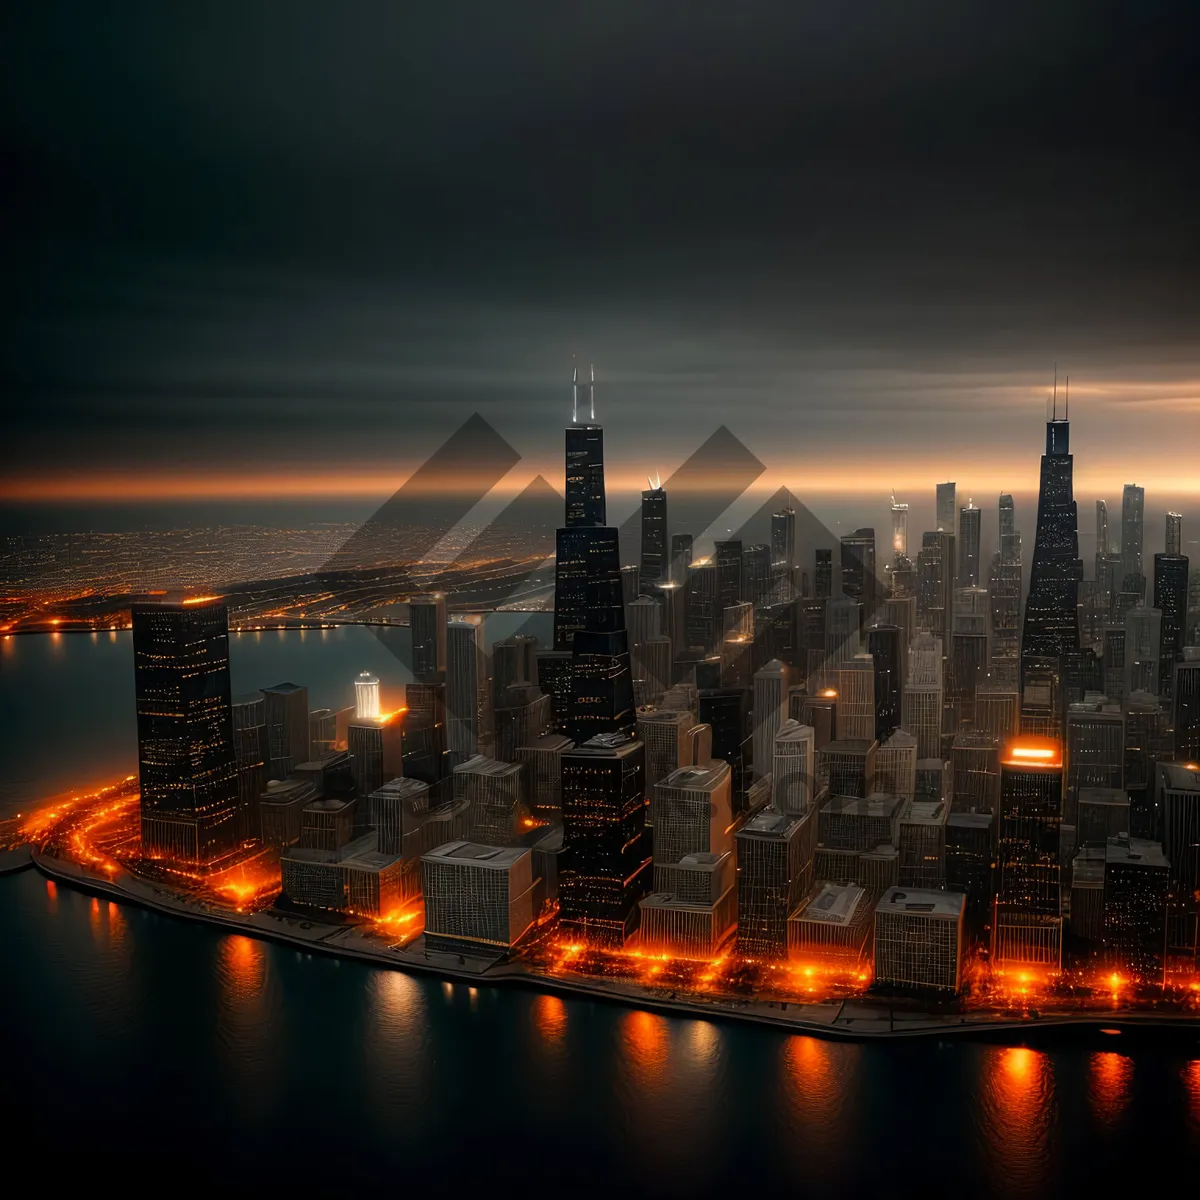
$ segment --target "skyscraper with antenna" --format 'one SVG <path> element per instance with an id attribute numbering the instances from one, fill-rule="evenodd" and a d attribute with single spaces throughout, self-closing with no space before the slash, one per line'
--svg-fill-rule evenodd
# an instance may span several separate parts
<path id="1" fill-rule="evenodd" d="M 588 420 L 581 422 L 579 418 L 579 390 L 578 367 L 573 372 L 573 404 L 572 423 L 566 428 L 566 471 L 565 480 L 566 498 L 565 523 L 566 527 L 603 526 L 606 520 L 604 473 L 603 429 L 595 420 L 595 395 L 594 366 L 587 387 Z"/>

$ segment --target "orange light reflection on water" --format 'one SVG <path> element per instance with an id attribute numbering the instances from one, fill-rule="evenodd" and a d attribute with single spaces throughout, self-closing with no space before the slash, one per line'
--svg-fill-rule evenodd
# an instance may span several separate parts
<path id="1" fill-rule="evenodd" d="M 669 1053 L 668 1024 L 665 1018 L 643 1010 L 634 1010 L 625 1014 L 621 1022 L 621 1030 L 626 1059 L 635 1082 L 644 1088 L 658 1088 L 666 1082 Z"/>
<path id="2" fill-rule="evenodd" d="M 1130 1100 L 1133 1071 L 1133 1061 L 1124 1055 L 1113 1052 L 1097 1052 L 1092 1055 L 1090 1061 L 1089 1098 L 1098 1118 L 1105 1122 L 1112 1122 L 1119 1118 Z"/>
<path id="3" fill-rule="evenodd" d="M 1050 1130 L 1054 1089 L 1050 1059 L 1043 1053 L 1024 1046 L 1010 1046 L 991 1050 L 985 1059 L 984 1123 L 987 1148 L 995 1177 L 1007 1188 L 1020 1190 L 1037 1186 L 1047 1176 L 1050 1163 Z"/>
<path id="4" fill-rule="evenodd" d="M 550 1043 L 560 1042 L 566 1034 L 567 1012 L 564 1002 L 557 996 L 547 993 L 542 993 L 535 997 L 533 1004 L 533 1021 L 538 1032 L 544 1040 Z"/>
<path id="5" fill-rule="evenodd" d="M 1182 1073 L 1183 1082 L 1189 1100 L 1190 1116 L 1191 1122 L 1196 1130 L 1200 1133 L 1200 1059 L 1195 1059 L 1186 1064 Z"/>
<path id="6" fill-rule="evenodd" d="M 240 935 L 230 935 L 222 940 L 219 953 L 219 971 L 227 996 L 236 1003 L 245 1003 L 258 997 L 265 983 L 266 967 L 266 949 L 263 943 L 256 939 Z"/>

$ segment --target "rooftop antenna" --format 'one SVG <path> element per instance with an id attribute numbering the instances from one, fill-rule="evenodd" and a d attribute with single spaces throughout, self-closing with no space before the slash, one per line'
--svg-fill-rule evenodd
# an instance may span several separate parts
<path id="1" fill-rule="evenodd" d="M 594 396 L 594 363 L 591 366 L 591 379 L 589 391 L 590 407 L 590 420 L 595 421 Z"/>
<path id="2" fill-rule="evenodd" d="M 1069 420 L 1069 376 L 1066 377 L 1065 402 L 1065 419 Z"/>
<path id="3" fill-rule="evenodd" d="M 578 423 L 577 407 L 578 395 L 578 391 L 577 380 L 578 370 L 577 365 L 573 367 L 573 416 L 572 420 L 574 425 Z"/>
<path id="4" fill-rule="evenodd" d="M 1053 414 L 1052 419 L 1057 420 L 1056 408 L 1057 392 L 1057 366 L 1055 363 L 1054 370 L 1054 380 L 1053 403 Z"/>

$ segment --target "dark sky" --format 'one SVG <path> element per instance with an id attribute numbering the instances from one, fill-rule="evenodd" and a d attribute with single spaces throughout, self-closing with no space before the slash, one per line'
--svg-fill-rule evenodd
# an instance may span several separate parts
<path id="1" fill-rule="evenodd" d="M 572 352 L 596 366 L 615 479 L 673 468 L 723 422 L 793 488 L 921 489 L 952 476 L 982 490 L 1027 487 L 1036 476 L 1043 399 L 1055 364 L 1071 375 L 1080 484 L 1111 495 L 1126 477 L 1195 491 L 1195 472 L 1155 461 L 1162 443 L 1200 445 L 1200 7 L 1193 3 L 489 4 L 55 4 L 6 5 L 2 23 L 4 253 L 11 287 L 3 337 L 7 495 L 256 490 L 387 491 L 476 409 L 556 484 Z"/>

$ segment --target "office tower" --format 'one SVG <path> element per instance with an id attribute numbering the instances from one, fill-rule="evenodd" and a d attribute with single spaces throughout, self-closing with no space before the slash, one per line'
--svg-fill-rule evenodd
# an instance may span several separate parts
<path id="1" fill-rule="evenodd" d="M 662 634 L 670 639 L 673 657 L 683 651 L 688 645 L 686 634 L 686 590 L 682 584 L 673 580 L 668 580 L 659 584 L 652 594 L 658 601 L 662 609 Z"/>
<path id="2" fill-rule="evenodd" d="M 142 853 L 196 865 L 210 864 L 236 848 L 243 838 L 247 820 L 240 812 L 238 771 L 230 693 L 227 606 L 211 601 L 190 601 L 135 604 L 132 609 L 135 687 L 138 739 Z M 304 730 L 307 737 L 307 708 L 305 704 Z"/>
<path id="3" fill-rule="evenodd" d="M 956 518 L 957 514 L 956 495 L 956 486 L 954 482 L 939 483 L 936 488 L 936 525 L 937 531 L 954 535 L 956 531 Z"/>
<path id="4" fill-rule="evenodd" d="M 348 728 L 348 748 L 355 787 L 360 796 L 369 796 L 389 780 L 404 773 L 404 727 L 408 712 L 401 710 L 378 718 L 350 721 Z"/>
<path id="5" fill-rule="evenodd" d="M 1139 838 L 1156 838 L 1159 825 L 1153 786 L 1157 764 L 1172 757 L 1173 740 L 1169 714 L 1151 693 L 1140 691 L 1127 696 L 1123 704 L 1126 732 L 1124 786 L 1131 800 L 1130 833 Z"/>
<path id="6" fill-rule="evenodd" d="M 1078 550 L 1077 507 L 1073 497 L 1073 457 L 1069 451 L 1069 421 L 1055 414 L 1046 426 L 1046 453 L 1042 456 L 1036 534 L 1021 645 L 1020 681 L 1023 721 L 1049 722 L 1051 730 L 1056 727 L 1058 697 L 1054 695 L 1053 678 L 1061 672 L 1063 655 L 1079 647 L 1078 585 L 1083 573 Z"/>
<path id="7" fill-rule="evenodd" d="M 990 623 L 989 598 L 986 589 L 975 587 L 963 587 L 955 590 L 952 624 L 949 695 L 954 702 L 958 724 L 975 725 L 975 702 L 977 689 L 987 682 L 990 662 Z"/>
<path id="8" fill-rule="evenodd" d="M 411 628 L 414 678 L 421 682 L 437 682 L 446 668 L 446 653 L 447 625 L 445 597 L 439 593 L 431 596 L 414 597 L 410 602 L 410 624 Z"/>
<path id="9" fill-rule="evenodd" d="M 773 563 L 784 565 L 789 572 L 796 566 L 796 514 L 793 508 L 787 507 L 771 515 L 771 558 Z"/>
<path id="10" fill-rule="evenodd" d="M 620 574 L 622 589 L 622 599 L 626 608 L 641 595 L 641 576 L 640 565 L 632 564 L 620 567 Z"/>
<path id="11" fill-rule="evenodd" d="M 648 596 L 641 596 L 626 606 L 626 619 L 632 677 L 636 688 L 639 682 L 645 685 L 645 690 L 651 697 L 660 694 L 670 685 L 670 656 L 668 651 L 666 669 L 663 675 L 661 664 L 654 662 L 655 670 L 651 670 L 651 659 L 657 657 L 652 652 L 651 643 L 657 643 L 662 637 L 662 607 L 656 600 Z"/>
<path id="12" fill-rule="evenodd" d="M 787 953 L 787 918 L 810 888 L 812 881 L 812 862 L 817 822 L 815 810 L 802 817 L 789 816 L 769 808 L 750 819 L 736 832 L 738 921 L 737 944 L 739 954 L 758 959 L 784 958 Z"/>
<path id="13" fill-rule="evenodd" d="M 834 673 L 827 673 L 827 680 L 836 684 L 838 694 L 839 724 L 843 738 L 875 740 L 876 712 L 874 687 L 875 677 L 874 662 L 870 654 L 860 654 L 850 661 L 840 665 Z"/>
<path id="14" fill-rule="evenodd" d="M 963 730 L 955 736 L 951 750 L 951 784 L 954 811 L 987 813 L 997 817 L 1000 805 L 1000 743 L 990 734 L 976 730 Z"/>
<path id="15" fill-rule="evenodd" d="M 906 556 L 898 556 L 891 565 L 890 588 L 890 596 L 897 599 L 912 598 L 914 602 L 914 620 L 915 614 L 916 580 L 916 567 L 913 561 Z"/>
<path id="16" fill-rule="evenodd" d="M 891 545 L 893 562 L 900 558 L 907 556 L 907 542 L 908 504 L 904 503 L 897 503 L 893 494 L 891 501 L 892 541 Z"/>
<path id="17" fill-rule="evenodd" d="M 1143 544 L 1144 488 L 1133 484 L 1126 484 L 1123 489 L 1121 539 L 1121 571 L 1123 579 L 1133 576 L 1143 576 Z"/>
<path id="18" fill-rule="evenodd" d="M 497 700 L 494 711 L 495 739 L 495 756 L 504 762 L 513 763 L 517 761 L 519 749 L 549 731 L 553 718 L 552 700 L 532 684 L 511 685 Z"/>
<path id="19" fill-rule="evenodd" d="M 805 816 L 810 811 L 815 793 L 815 734 L 813 728 L 789 718 L 781 725 L 773 740 L 772 779 L 772 808 L 788 816 Z"/>
<path id="20" fill-rule="evenodd" d="M 299 764 L 310 760 L 308 691 L 305 687 L 286 682 L 262 690 L 268 740 L 268 777 L 282 780 Z"/>
<path id="21" fill-rule="evenodd" d="M 1187 616 L 1189 560 L 1185 555 L 1154 554 L 1153 596 L 1154 608 L 1161 612 L 1159 656 L 1159 683 L 1155 691 L 1159 696 L 1170 697 L 1175 664 L 1182 660 Z"/>
<path id="22" fill-rule="evenodd" d="M 828 672 L 839 668 L 859 655 L 862 648 L 861 637 L 862 605 L 849 595 L 843 594 L 830 599 L 826 604 L 825 623 L 824 670 Z"/>
<path id="23" fill-rule="evenodd" d="M 571 426 L 567 427 L 565 440 L 566 468 L 565 525 L 569 528 L 606 526 L 606 505 L 604 475 L 603 428 L 594 421 L 594 376 L 589 389 L 589 416 L 585 423 L 580 421 L 578 410 L 578 383 L 574 381 L 574 408 Z"/>
<path id="24" fill-rule="evenodd" d="M 896 846 L 899 852 L 899 887 L 938 889 L 945 886 L 945 859 L 946 825 L 951 803 L 946 800 L 914 800 L 904 802 L 900 815 Z"/>
<path id="25" fill-rule="evenodd" d="M 402 768 L 398 773 L 426 780 L 432 784 L 441 779 L 444 773 L 445 737 L 445 683 L 411 683 L 407 684 L 405 695 L 406 707 L 402 712 Z"/>
<path id="26" fill-rule="evenodd" d="M 917 629 L 916 598 L 914 594 L 901 597 L 894 596 L 884 601 L 879 610 L 879 625 L 884 626 L 894 626 L 900 630 L 900 690 L 903 691 L 903 681 L 907 677 L 908 651 Z"/>
<path id="27" fill-rule="evenodd" d="M 641 545 L 640 582 L 643 587 L 656 584 L 670 577 L 670 564 L 668 553 L 667 495 L 659 480 L 648 480 L 649 489 L 641 492 Z"/>
<path id="28" fill-rule="evenodd" d="M 1019 672 L 1021 599 L 1022 587 L 1022 537 L 1015 527 L 1015 516 L 1011 495 L 1000 496 L 1000 547 L 994 559 L 991 581 L 993 675 L 998 682 L 1016 686 Z"/>
<path id="29" fill-rule="evenodd" d="M 717 570 L 715 564 L 707 561 L 693 563 L 687 570 L 686 599 L 686 644 L 708 653 L 716 648 L 720 634 L 721 611 L 718 605 Z"/>
<path id="30" fill-rule="evenodd" d="M 1011 691 L 1005 686 L 982 687 L 977 689 L 975 722 L 978 729 L 988 734 L 997 741 L 1003 741 L 1017 733 L 1019 728 L 1020 706 L 1014 677 Z"/>
<path id="31" fill-rule="evenodd" d="M 301 811 L 300 848 L 333 851 L 338 851 L 352 840 L 355 821 L 356 802 L 352 797 L 317 795 L 305 804 Z"/>
<path id="32" fill-rule="evenodd" d="M 907 803 L 899 797 L 878 793 L 865 797 L 860 794 L 835 794 L 829 791 L 818 809 L 817 845 L 820 849 L 863 852 L 884 844 L 897 845 L 900 816 Z"/>
<path id="33" fill-rule="evenodd" d="M 1162 843 L 1164 853 L 1170 865 L 1174 893 L 1195 913 L 1200 904 L 1200 763 L 1194 760 L 1187 763 L 1158 763 L 1160 801 L 1162 809 Z"/>
<path id="34" fill-rule="evenodd" d="M 425 943 L 428 950 L 497 958 L 517 944 L 533 925 L 537 915 L 534 902 L 535 890 L 531 851 L 516 847 L 498 847 L 457 840 L 427 852 L 422 858 L 423 892 L 425 911 Z"/>
<path id="35" fill-rule="evenodd" d="M 259 798 L 259 813 L 264 847 L 283 848 L 298 843 L 301 830 L 301 813 L 304 805 L 316 795 L 316 786 L 311 777 L 282 780 L 269 780 L 265 790 Z"/>
<path id="36" fill-rule="evenodd" d="M 556 531 L 554 646 L 555 650 L 573 650 L 575 633 L 588 627 L 589 589 L 603 582 L 615 590 L 616 602 L 622 602 L 623 576 L 619 559 L 618 530 L 612 527 L 570 527 Z"/>
<path id="37" fill-rule="evenodd" d="M 1126 613 L 1125 622 L 1123 695 L 1128 697 L 1139 690 L 1158 696 L 1161 679 L 1159 661 L 1162 639 L 1161 628 L 1162 614 L 1159 609 L 1139 604 Z"/>
<path id="38" fill-rule="evenodd" d="M 1124 618 L 1121 624 L 1106 626 L 1103 632 L 1102 655 L 1102 674 L 1103 690 L 1107 698 L 1118 703 L 1124 698 L 1125 676 L 1124 666 L 1125 658 L 1125 637 Z"/>
<path id="39" fill-rule="evenodd" d="M 917 759 L 940 759 L 943 705 L 943 665 L 941 640 L 927 633 L 918 633 L 910 648 L 908 676 L 905 682 L 902 726 L 917 738 Z"/>
<path id="40" fill-rule="evenodd" d="M 355 680 L 355 718 L 360 719 L 368 719 L 380 717 L 380 702 L 379 679 L 368 671 L 362 671 Z"/>
<path id="41" fill-rule="evenodd" d="M 1164 547 L 1166 556 L 1181 556 L 1183 552 L 1182 547 L 1182 515 L 1176 512 L 1167 512 L 1165 519 L 1165 542 Z"/>
<path id="42" fill-rule="evenodd" d="M 560 921 L 565 930 L 581 935 L 588 942 L 621 945 L 633 931 L 638 915 L 637 903 L 644 890 L 649 859 L 643 845 L 646 808 L 644 798 L 644 746 L 623 733 L 610 733 L 597 736 L 562 753 L 563 841 L 559 877 Z"/>
<path id="43" fill-rule="evenodd" d="M 815 748 L 819 750 L 837 738 L 837 694 L 831 689 L 826 689 L 820 693 L 813 695 L 806 693 L 793 693 L 789 700 L 789 716 L 814 729 L 815 739 Z"/>
<path id="44" fill-rule="evenodd" d="M 1060 743 L 1048 738 L 1021 737 L 1008 742 L 1002 757 L 998 853 L 997 899 L 993 919 L 992 961 L 1002 964 L 1013 962 L 1039 964 L 1057 969 L 1061 962 L 1061 894 L 1062 757 Z"/>
<path id="45" fill-rule="evenodd" d="M 914 736 L 902 729 L 897 728 L 877 747 L 874 760 L 874 775 L 873 790 L 891 794 L 910 800 L 915 796 L 916 786 L 917 741 Z"/>
<path id="46" fill-rule="evenodd" d="M 814 587 L 814 597 L 819 598 L 829 598 L 832 594 L 832 550 L 817 548 L 815 552 Z"/>
<path id="47" fill-rule="evenodd" d="M 860 602 L 866 615 L 873 616 L 879 597 L 876 573 L 875 538 L 874 529 L 864 527 L 841 537 L 841 581 L 843 593 Z"/>
<path id="48" fill-rule="evenodd" d="M 855 970 L 867 954 L 873 926 L 873 905 L 866 889 L 855 884 L 818 881 L 787 920 L 788 957 L 801 962 L 817 960 L 824 966 L 836 965 L 845 970 Z"/>
<path id="49" fill-rule="evenodd" d="M 1089 787 L 1080 788 L 1076 802 L 1075 843 L 1078 848 L 1104 847 L 1110 838 L 1128 836 L 1130 807 L 1128 794 L 1119 787 Z"/>
<path id="50" fill-rule="evenodd" d="M 877 985 L 899 990 L 931 991 L 956 994 L 961 990 L 965 937 L 966 896 L 955 892 L 916 890 L 902 887 L 889 889 L 876 905 L 874 928 L 874 977 Z"/>
<path id="51" fill-rule="evenodd" d="M 713 758 L 729 763 L 733 774 L 733 802 L 736 813 L 742 810 L 752 762 L 752 743 L 747 731 L 749 690 L 742 688 L 714 688 L 700 690 L 698 702 L 698 714 L 700 722 L 709 726 L 712 734 L 711 752 Z"/>
<path id="52" fill-rule="evenodd" d="M 753 675 L 753 769 L 756 778 L 762 778 L 772 771 L 776 736 L 787 718 L 790 669 L 777 659 L 769 662 Z"/>
<path id="53" fill-rule="evenodd" d="M 653 828 L 654 891 L 670 891 L 670 881 L 659 876 L 659 865 L 676 865 L 684 856 L 700 853 L 725 854 L 733 849 L 733 829 L 730 767 L 724 762 L 712 761 L 706 764 L 681 767 L 656 784 L 650 797 L 649 818 Z"/>
<path id="54" fill-rule="evenodd" d="M 693 740 L 691 733 L 697 722 L 691 711 L 683 710 L 642 709 L 637 712 L 637 737 L 645 746 L 644 784 L 647 799 L 651 798 L 656 784 L 681 767 L 705 764 L 693 757 Z"/>
<path id="55" fill-rule="evenodd" d="M 717 576 L 717 596 L 718 608 L 722 610 L 739 603 L 744 599 L 743 560 L 743 543 L 739 540 L 725 540 L 715 542 L 715 560 Z"/>
<path id="56" fill-rule="evenodd" d="M 376 833 L 379 852 L 386 855 L 405 855 L 405 815 L 429 813 L 430 805 L 430 786 L 422 781 L 402 777 L 388 781 L 369 795 L 367 805 L 367 818 L 369 826 Z"/>
<path id="57" fill-rule="evenodd" d="M 285 850 L 280 857 L 281 890 L 284 899 L 304 907 L 363 916 L 379 916 L 398 907 L 407 898 L 403 892 L 404 864 L 400 857 L 382 855 L 377 851 L 375 834 L 368 833 L 335 849 L 309 846 Z"/>
<path id="58" fill-rule="evenodd" d="M 515 845 L 521 832 L 521 822 L 527 815 L 524 784 L 524 771 L 520 763 L 502 761 L 476 755 L 453 769 L 453 796 L 456 801 L 466 801 L 469 807 L 471 839 L 494 846 Z"/>
<path id="59" fill-rule="evenodd" d="M 955 535 L 942 531 L 923 533 L 921 550 L 918 555 L 917 568 L 917 602 L 918 624 L 924 630 L 940 638 L 948 638 L 953 607 L 953 593 L 955 581 Z"/>
<path id="60" fill-rule="evenodd" d="M 1096 602 L 1102 612 L 1107 613 L 1111 608 L 1113 596 L 1113 575 L 1109 568 L 1110 545 L 1109 540 L 1108 510 L 1106 501 L 1101 499 L 1096 501 L 1096 524 L 1094 565 L 1094 578 L 1096 582 Z"/>
<path id="61" fill-rule="evenodd" d="M 643 643 L 639 650 L 642 677 L 634 680 L 635 702 L 640 705 L 656 703 L 669 687 L 673 668 L 670 638 L 660 636 Z"/>
<path id="62" fill-rule="evenodd" d="M 237 766 L 238 792 L 238 807 L 242 820 L 242 839 L 261 837 L 261 822 L 259 814 L 259 798 L 266 787 L 267 779 L 266 767 L 268 748 L 264 699 L 260 691 L 233 699 L 231 707 L 234 755 Z"/>
<path id="63" fill-rule="evenodd" d="M 1130 973 L 1136 979 L 1153 984 L 1163 983 L 1170 866 L 1159 843 L 1126 837 L 1109 839 L 1105 851 L 1102 949 L 1106 967 L 1118 973 Z"/>
<path id="64" fill-rule="evenodd" d="M 561 755 L 574 744 L 562 734 L 551 732 L 530 739 L 527 744 L 516 749 L 516 761 L 523 767 L 525 792 L 530 808 L 534 813 L 545 816 L 557 816 L 561 814 Z"/>
<path id="65" fill-rule="evenodd" d="M 446 632 L 446 746 L 454 763 L 491 749 L 491 699 L 487 669 L 483 617 L 454 618 L 448 625 Z"/>
<path id="66" fill-rule="evenodd" d="M 744 599 L 757 606 L 766 604 L 770 598 L 773 576 L 771 548 L 768 544 L 760 543 L 744 547 L 742 573 Z"/>
<path id="67" fill-rule="evenodd" d="M 723 635 L 721 649 L 721 687 L 751 687 L 751 682 L 755 625 L 753 604 L 745 602 L 726 607 L 723 611 Z"/>
<path id="68" fill-rule="evenodd" d="M 1080 703 L 1069 706 L 1065 726 L 1064 823 L 1077 827 L 1078 802 L 1084 788 L 1122 789 L 1124 780 L 1125 738 L 1125 718 L 1118 706 L 1093 703 Z"/>
<path id="69" fill-rule="evenodd" d="M 901 723 L 902 683 L 902 631 L 897 626 L 875 625 L 867 630 L 867 652 L 872 661 L 873 682 L 874 720 L 872 736 L 882 744 Z"/>
<path id="70" fill-rule="evenodd" d="M 874 761 L 877 745 L 873 740 L 842 738 L 828 743 L 817 750 L 817 786 L 821 789 L 827 789 L 831 796 L 854 797 L 866 797 L 873 786 L 874 772 Z"/>
<path id="71" fill-rule="evenodd" d="M 1175 760 L 1195 763 L 1200 762 L 1200 647 L 1189 646 L 1184 648 L 1182 660 L 1175 665 L 1172 689 L 1172 722 L 1174 730 Z"/>
<path id="72" fill-rule="evenodd" d="M 993 845 L 995 817 L 991 812 L 959 811 L 956 803 L 948 814 L 946 825 L 946 887 L 950 892 L 963 892 L 967 898 L 967 914 L 970 925 L 977 933 L 986 918 L 991 905 L 993 890 Z"/>
<path id="73" fill-rule="evenodd" d="M 500 695 L 511 685 L 531 682 L 536 676 L 537 639 L 531 635 L 517 635 L 494 643 L 492 647 L 492 672 L 495 695 Z"/>
<path id="74" fill-rule="evenodd" d="M 685 856 L 676 864 L 655 867 L 655 877 L 663 876 L 665 885 L 640 901 L 639 941 L 644 950 L 687 958 L 712 959 L 735 932 L 737 920 L 736 872 L 733 853 L 719 854 L 698 853 Z"/>
<path id="75" fill-rule="evenodd" d="M 957 587 L 962 588 L 979 586 L 982 582 L 981 563 L 981 525 L 982 511 L 969 501 L 968 507 L 961 509 L 958 539 Z"/>
<path id="76" fill-rule="evenodd" d="M 617 733 L 632 734 L 635 724 L 633 687 L 626 627 L 619 583 L 613 573 L 602 570 L 588 582 L 585 629 L 575 632 L 573 648 L 573 683 L 570 726 L 566 732 L 580 745 L 598 734 Z M 611 529 L 614 547 L 617 529 Z"/>
<path id="77" fill-rule="evenodd" d="M 687 580 L 688 570 L 692 563 L 693 553 L 693 535 L 688 533 L 671 535 L 671 571 L 670 578 L 677 583 L 682 584 Z"/>

